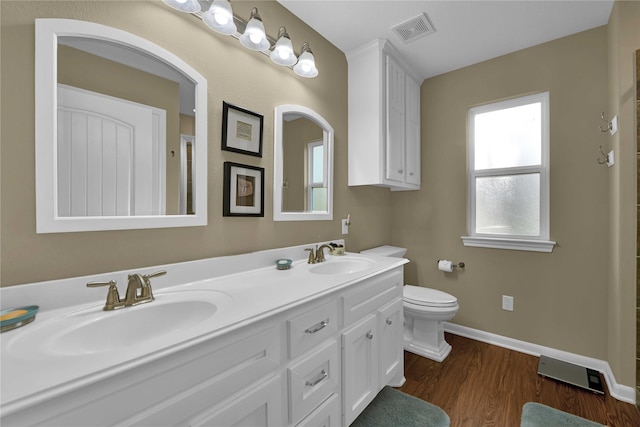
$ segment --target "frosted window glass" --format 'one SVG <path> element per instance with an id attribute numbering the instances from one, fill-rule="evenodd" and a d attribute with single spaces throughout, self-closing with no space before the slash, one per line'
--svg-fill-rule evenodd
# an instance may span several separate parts
<path id="1" fill-rule="evenodd" d="M 317 145 L 312 147 L 312 183 L 324 183 L 324 168 L 323 145 Z"/>
<path id="2" fill-rule="evenodd" d="M 542 106 L 540 102 L 478 114 L 474 118 L 475 156 L 475 170 L 541 165 L 541 116 Z"/>
<path id="3" fill-rule="evenodd" d="M 529 174 L 492 177 L 476 177 L 476 233 L 485 234 L 530 236 L 540 236 L 540 174 Z"/>
<path id="4" fill-rule="evenodd" d="M 316 211 L 327 211 L 327 189 L 323 187 L 316 187 L 312 189 L 312 203 L 311 210 Z"/>

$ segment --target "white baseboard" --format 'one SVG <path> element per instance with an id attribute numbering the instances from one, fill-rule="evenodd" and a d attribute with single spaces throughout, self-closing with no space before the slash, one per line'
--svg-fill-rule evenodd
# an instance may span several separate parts
<path id="1" fill-rule="evenodd" d="M 627 403 L 636 404 L 636 392 L 634 388 L 616 383 L 614 375 L 608 362 L 563 351 L 498 335 L 483 331 L 447 322 L 444 322 L 444 330 L 450 333 L 509 349 L 538 357 L 543 354 L 550 357 L 596 370 L 602 373 L 604 377 L 608 387 L 610 395 L 616 399 Z"/>

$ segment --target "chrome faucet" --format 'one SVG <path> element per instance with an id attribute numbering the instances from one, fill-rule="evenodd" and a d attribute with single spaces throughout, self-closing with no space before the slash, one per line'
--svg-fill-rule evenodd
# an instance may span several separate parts
<path id="1" fill-rule="evenodd" d="M 324 248 L 328 248 L 329 250 L 329 254 L 333 254 L 334 248 L 334 247 L 328 244 L 324 244 L 320 246 L 320 247 L 316 249 L 316 255 L 315 260 L 317 263 L 320 262 L 324 262 L 325 260 L 324 252 Z"/>
<path id="2" fill-rule="evenodd" d="M 106 282 L 90 282 L 85 285 L 88 287 L 92 287 L 109 286 L 106 303 L 103 310 L 108 311 L 114 310 L 119 308 L 132 306 L 153 301 L 154 299 L 150 279 L 159 276 L 165 275 L 167 271 L 159 271 L 148 275 L 136 274 L 132 274 L 128 276 L 128 284 L 124 300 L 121 300 L 116 284 L 118 283 L 114 280 Z"/>

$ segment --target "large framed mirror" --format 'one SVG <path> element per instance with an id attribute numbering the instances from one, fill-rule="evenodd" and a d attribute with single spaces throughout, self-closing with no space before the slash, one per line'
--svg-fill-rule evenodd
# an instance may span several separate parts
<path id="1" fill-rule="evenodd" d="M 37 233 L 45 233 L 196 226 L 207 225 L 207 83 L 205 78 L 178 57 L 150 41 L 121 30 L 90 22 L 66 19 L 37 19 L 35 53 L 36 203 Z"/>
<path id="2" fill-rule="evenodd" d="M 333 220 L 333 155 L 334 131 L 332 127 L 324 118 L 314 111 L 304 106 L 288 104 L 277 106 L 275 110 L 274 137 L 274 221 Z"/>

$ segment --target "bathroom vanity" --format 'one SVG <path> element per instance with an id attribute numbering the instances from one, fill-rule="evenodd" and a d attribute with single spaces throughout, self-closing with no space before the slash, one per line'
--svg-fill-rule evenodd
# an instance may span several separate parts
<path id="1" fill-rule="evenodd" d="M 40 312 L 34 323 L 2 334 L 2 385 L 1 422 L 3 426 L 57 425 L 330 426 L 348 426 L 385 385 L 400 386 L 403 382 L 402 317 L 403 259 L 354 254 L 327 257 L 325 263 L 307 264 L 305 245 L 232 256 L 0 289 L 3 308 L 40 304 Z M 88 289 L 85 282 L 117 280 L 121 285 L 129 272 L 146 274 L 165 269 L 167 274 L 152 281 L 156 301 L 109 312 L 103 310 L 106 288 Z M 276 270 L 275 260 L 286 257 L 294 260 L 289 270 Z"/>

